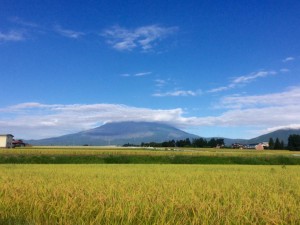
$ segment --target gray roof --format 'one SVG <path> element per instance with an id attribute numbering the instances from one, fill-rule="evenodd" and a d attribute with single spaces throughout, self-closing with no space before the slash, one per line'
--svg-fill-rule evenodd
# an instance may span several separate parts
<path id="1" fill-rule="evenodd" d="M 0 134 L 0 136 L 10 136 L 15 137 L 11 134 Z"/>

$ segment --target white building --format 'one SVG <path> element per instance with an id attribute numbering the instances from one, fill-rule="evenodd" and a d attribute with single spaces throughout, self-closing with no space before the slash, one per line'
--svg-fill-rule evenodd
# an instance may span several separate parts
<path id="1" fill-rule="evenodd" d="M 12 148 L 13 146 L 12 141 L 13 143 L 13 138 L 14 136 L 10 134 L 0 134 L 0 148 Z"/>

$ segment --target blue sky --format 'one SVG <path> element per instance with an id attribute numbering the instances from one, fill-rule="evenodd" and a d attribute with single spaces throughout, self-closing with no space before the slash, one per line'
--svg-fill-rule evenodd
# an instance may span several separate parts
<path id="1" fill-rule="evenodd" d="M 300 1 L 294 1 L 154 1 L 119 1 L 109 0 L 95 1 L 91 0 L 77 1 L 0 0 L 0 74 L 1 80 L 0 97 L 0 133 L 11 133 L 20 138 L 40 138 L 56 136 L 80 131 L 98 126 L 108 122 L 129 120 L 142 121 L 158 121 L 171 124 L 187 131 L 204 137 L 219 136 L 235 138 L 250 138 L 280 128 L 291 127 L 296 128 L 300 127 L 300 28 Z"/>

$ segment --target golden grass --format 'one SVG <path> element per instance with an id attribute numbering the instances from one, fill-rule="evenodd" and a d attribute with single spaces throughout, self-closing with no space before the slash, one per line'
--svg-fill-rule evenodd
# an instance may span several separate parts
<path id="1" fill-rule="evenodd" d="M 0 165 L 0 224 L 98 224 L 300 224 L 300 166 L 248 166 L 226 165 Z"/>
<path id="2" fill-rule="evenodd" d="M 293 156 L 299 154 L 299 152 L 296 152 L 284 150 L 267 150 L 261 151 L 251 150 L 229 149 L 202 148 L 157 148 L 153 149 L 145 148 L 106 147 L 94 147 L 90 146 L 86 147 L 80 146 L 62 146 L 47 146 L 45 147 L 32 147 L 26 148 L 4 149 L 0 149 L 0 156 L 3 155 L 148 155 L 155 156 L 172 155 L 207 156 L 273 156 Z"/>

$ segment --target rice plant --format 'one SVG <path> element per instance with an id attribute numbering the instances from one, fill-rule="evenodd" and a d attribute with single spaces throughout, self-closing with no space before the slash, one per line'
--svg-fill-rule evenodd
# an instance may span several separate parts
<path id="1" fill-rule="evenodd" d="M 300 166 L 252 166 L 222 165 L 15 165 L 0 165 L 0 224 L 114 224 L 300 224 Z"/>

